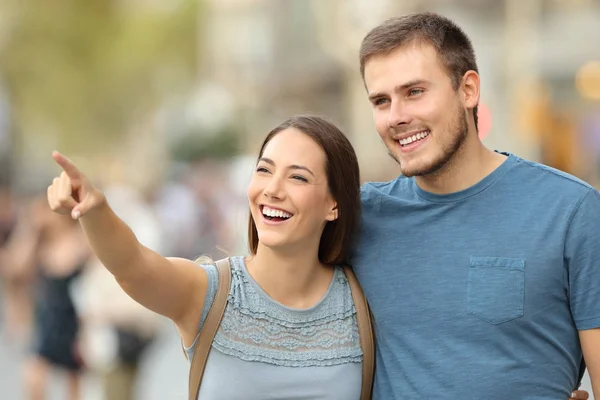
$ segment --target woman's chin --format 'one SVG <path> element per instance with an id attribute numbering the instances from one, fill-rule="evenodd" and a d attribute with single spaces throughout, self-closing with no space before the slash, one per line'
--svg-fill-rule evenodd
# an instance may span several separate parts
<path id="1" fill-rule="evenodd" d="M 260 245 L 272 249 L 277 249 L 285 246 L 286 242 L 286 238 L 281 235 L 274 232 L 259 232 L 258 236 Z"/>

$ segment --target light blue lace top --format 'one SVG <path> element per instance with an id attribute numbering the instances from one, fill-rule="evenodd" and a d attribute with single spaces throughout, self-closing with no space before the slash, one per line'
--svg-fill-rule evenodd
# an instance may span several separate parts
<path id="1" fill-rule="evenodd" d="M 228 301 L 220 327 L 214 339 L 207 363 L 199 396 L 203 400 L 266 399 L 304 399 L 351 400 L 360 398 L 362 356 L 355 310 L 348 282 L 342 269 L 337 266 L 328 291 L 319 303 L 308 309 L 292 309 L 273 300 L 267 295 L 247 272 L 243 257 L 231 257 L 232 279 Z M 202 326 L 215 295 L 218 284 L 218 273 L 214 265 L 203 265 L 208 275 L 209 284 L 200 323 L 199 330 Z M 191 361 L 194 342 L 186 351 Z"/>

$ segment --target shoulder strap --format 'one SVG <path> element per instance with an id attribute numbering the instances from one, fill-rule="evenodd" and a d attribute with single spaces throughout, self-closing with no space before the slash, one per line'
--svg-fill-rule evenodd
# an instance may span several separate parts
<path id="1" fill-rule="evenodd" d="M 189 378 L 189 400 L 196 400 L 199 392 L 200 385 L 209 353 L 215 336 L 223 316 L 229 294 L 231 278 L 231 268 L 229 258 L 216 261 L 216 266 L 218 271 L 219 281 L 215 297 L 194 348 L 194 353 L 191 364 Z"/>
<path id="2" fill-rule="evenodd" d="M 371 395 L 374 375 L 375 361 L 375 343 L 370 311 L 366 299 L 358 282 L 351 268 L 344 265 L 344 271 L 349 283 L 353 300 L 356 310 L 356 314 L 361 346 L 363 353 L 361 400 L 371 400 Z"/>

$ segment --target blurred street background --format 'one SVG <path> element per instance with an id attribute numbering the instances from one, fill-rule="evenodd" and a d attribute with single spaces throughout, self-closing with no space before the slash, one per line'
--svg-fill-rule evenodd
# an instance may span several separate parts
<path id="1" fill-rule="evenodd" d="M 327 116 L 347 133 L 360 155 L 362 181 L 391 179 L 399 173 L 377 137 L 358 67 L 358 47 L 365 32 L 388 17 L 416 11 L 437 11 L 457 21 L 474 41 L 482 82 L 480 133 L 489 147 L 515 153 L 571 173 L 599 187 L 600 179 L 600 0 L 92 0 L 0 0 L 0 400 L 26 400 L 25 384 L 40 378 L 40 371 L 30 364 L 29 352 L 37 339 L 34 332 L 35 310 L 49 301 L 39 282 L 66 287 L 65 309 L 72 307 L 82 324 L 76 350 L 86 367 L 83 382 L 84 400 L 186 399 L 187 365 L 173 324 L 142 309 L 125 296 L 101 265 L 82 249 L 80 232 L 67 223 L 60 225 L 45 203 L 45 189 L 60 171 L 50 156 L 55 149 L 70 157 L 106 192 L 111 204 L 146 245 L 165 255 L 193 258 L 206 253 L 214 258 L 246 252 L 246 187 L 259 144 L 267 132 L 293 113 L 315 113 Z M 50 370 L 47 399 L 65 399 L 71 380 L 63 371 Z M 126 363 L 117 354 L 128 353 Z M 106 386 L 120 392 L 108 394 Z M 591 392 L 587 379 L 583 387 Z"/>

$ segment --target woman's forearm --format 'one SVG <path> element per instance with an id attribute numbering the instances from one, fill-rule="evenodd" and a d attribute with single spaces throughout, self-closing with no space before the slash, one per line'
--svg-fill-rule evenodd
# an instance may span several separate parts
<path id="1" fill-rule="evenodd" d="M 81 225 L 92 249 L 102 263 L 113 275 L 119 279 L 125 279 L 131 275 L 137 275 L 143 267 L 144 254 L 147 249 L 141 245 L 133 232 L 112 210 L 105 200 L 101 205 L 91 210 L 79 219 Z"/>
<path id="2" fill-rule="evenodd" d="M 195 332 L 207 283 L 206 273 L 189 260 L 182 259 L 166 258 L 142 245 L 137 239 L 133 231 L 111 209 L 104 194 L 92 184 L 76 165 L 58 152 L 53 152 L 53 158 L 63 170 L 48 188 L 47 194 L 49 206 L 58 214 L 67 215 L 78 220 L 92 249 L 99 260 L 115 277 L 119 284 L 129 296 L 146 308 L 172 319 L 186 331 Z"/>

